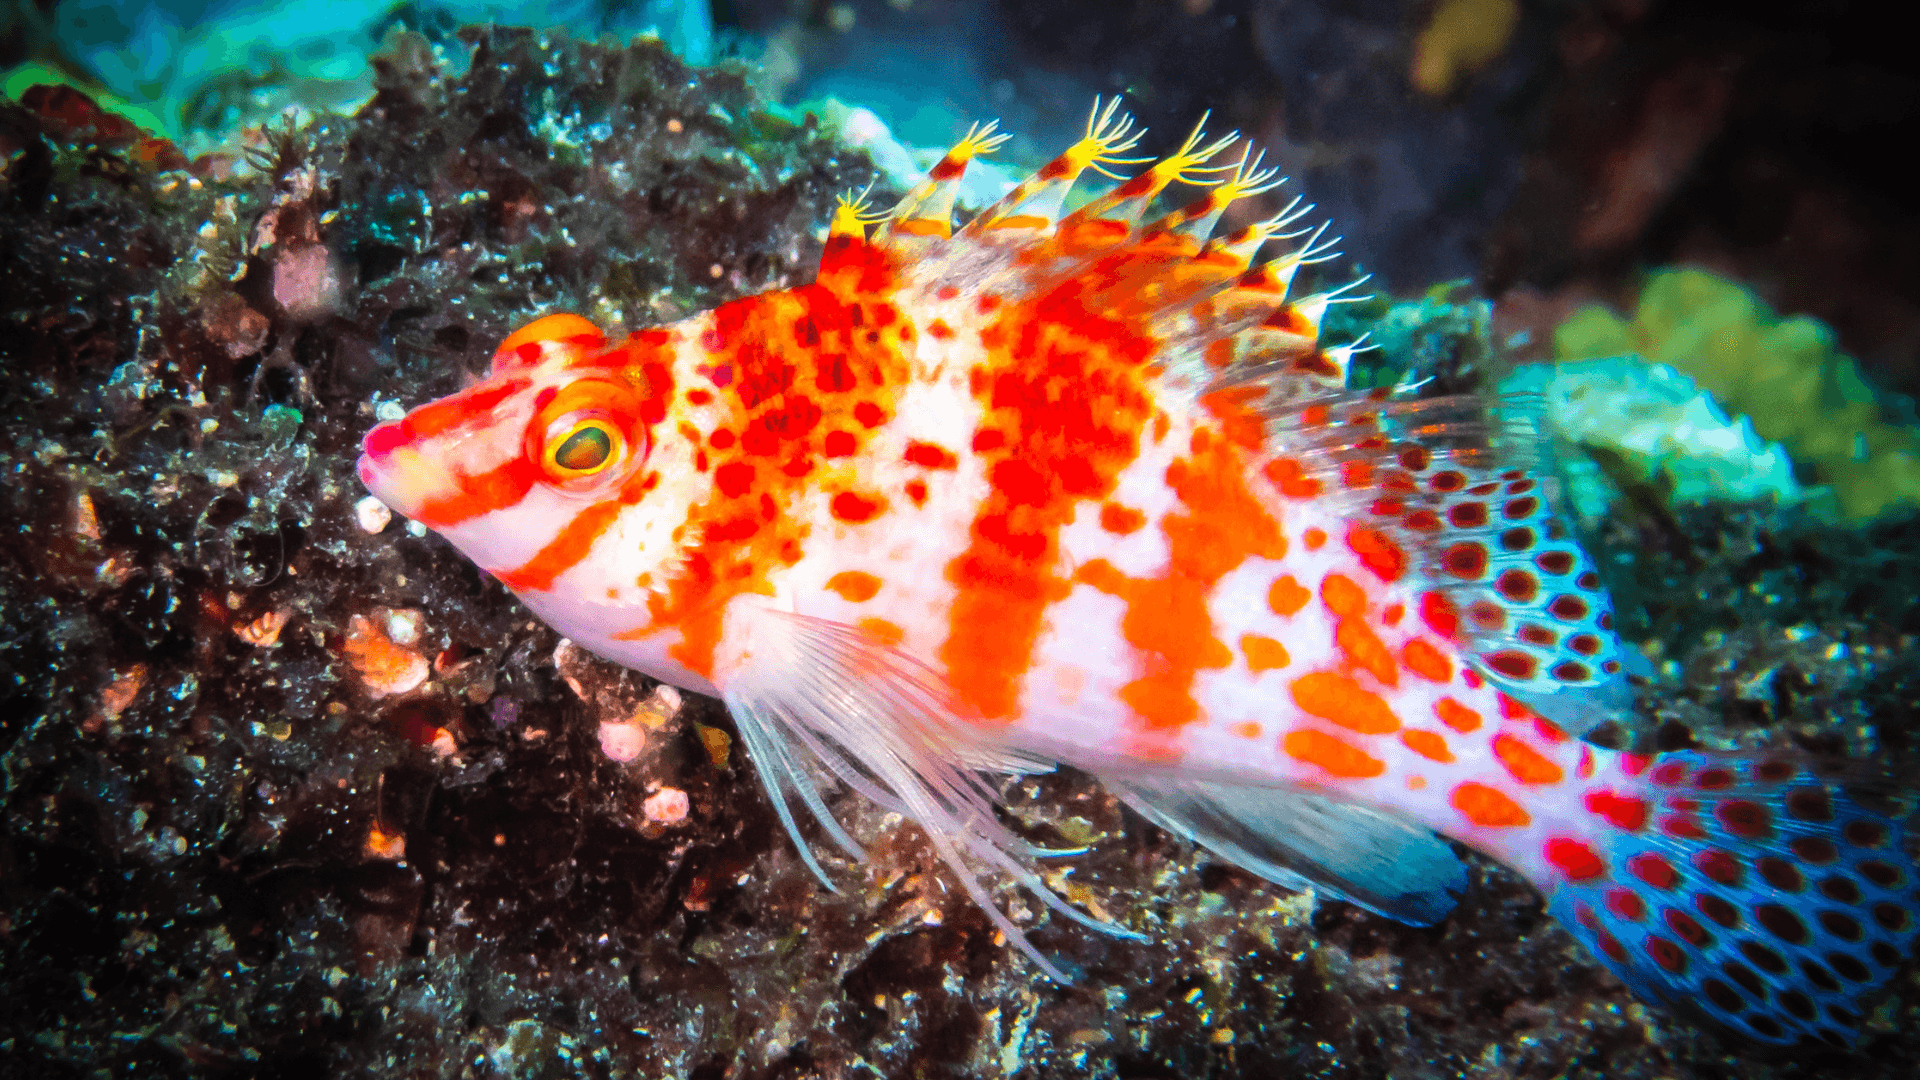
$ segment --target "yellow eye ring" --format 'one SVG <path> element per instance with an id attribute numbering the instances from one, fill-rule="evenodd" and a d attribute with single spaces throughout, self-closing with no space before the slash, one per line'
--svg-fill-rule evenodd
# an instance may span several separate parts
<path id="1" fill-rule="evenodd" d="M 616 426 L 604 419 L 590 418 L 575 423 L 557 438 L 548 438 L 542 461 L 548 473 L 556 479 L 565 480 L 591 476 L 605 470 L 621 460 L 625 449 L 625 438 Z"/>

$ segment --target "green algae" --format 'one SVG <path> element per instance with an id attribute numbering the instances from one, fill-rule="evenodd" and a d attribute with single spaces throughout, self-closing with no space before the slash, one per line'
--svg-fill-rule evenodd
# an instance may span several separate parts
<path id="1" fill-rule="evenodd" d="M 1748 415 L 1761 439 L 1782 443 L 1816 483 L 1832 490 L 1841 520 L 1860 522 L 1920 500 L 1920 431 L 1891 422 L 1854 361 L 1838 352 L 1831 329 L 1808 317 L 1780 318 L 1745 287 L 1701 270 L 1677 269 L 1658 272 L 1649 279 L 1631 319 L 1597 305 L 1581 309 L 1555 330 L 1554 353 L 1563 362 L 1635 353 L 1650 362 L 1666 364 L 1690 378 L 1733 413 Z"/>

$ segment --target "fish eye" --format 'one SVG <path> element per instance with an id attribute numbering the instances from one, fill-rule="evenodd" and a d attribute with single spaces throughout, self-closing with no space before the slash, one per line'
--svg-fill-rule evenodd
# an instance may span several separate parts
<path id="1" fill-rule="evenodd" d="M 649 452 L 648 431 L 638 418 L 639 408 L 626 388 L 606 380 L 583 379 L 544 395 L 525 435 L 526 459 L 537 464 L 547 483 L 565 491 L 588 496 L 624 479 Z"/>
<path id="2" fill-rule="evenodd" d="M 577 424 L 559 440 L 552 445 L 549 461 L 552 471 L 569 477 L 589 475 L 605 468 L 615 460 L 622 440 L 620 433 L 603 420 L 586 420 Z"/>

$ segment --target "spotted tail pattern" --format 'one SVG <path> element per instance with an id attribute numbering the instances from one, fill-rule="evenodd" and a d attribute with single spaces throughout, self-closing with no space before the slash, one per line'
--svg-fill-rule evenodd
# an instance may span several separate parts
<path id="1" fill-rule="evenodd" d="M 1812 1038 L 1843 1048 L 1855 1042 L 1863 1022 L 1862 1007 L 1911 954 L 1917 928 L 1915 865 L 1903 846 L 1900 807 L 1869 782 L 1855 786 L 1804 761 L 1776 756 L 1723 756 L 1682 751 L 1651 758 L 1623 755 L 1615 773 L 1584 793 L 1585 808 L 1613 825 L 1597 852 L 1568 852 L 1562 864 L 1570 880 L 1553 895 L 1550 909 L 1623 981 L 1648 998 L 1693 1010 L 1751 1039 L 1784 1046 Z"/>

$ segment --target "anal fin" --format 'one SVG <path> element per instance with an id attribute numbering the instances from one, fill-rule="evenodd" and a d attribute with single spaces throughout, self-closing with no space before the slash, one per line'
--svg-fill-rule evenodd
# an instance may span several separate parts
<path id="1" fill-rule="evenodd" d="M 818 763 L 858 792 L 917 823 L 961 887 L 1011 943 L 1057 981 L 1069 981 L 992 900 L 981 871 L 1003 873 L 1057 913 L 1094 930 L 1136 940 L 1139 935 L 1076 910 L 1045 885 L 1033 861 L 1041 852 L 1009 831 L 996 817 L 997 794 L 975 769 L 1044 771 L 1051 763 L 994 742 L 955 717 L 941 676 L 908 654 L 873 641 L 853 626 L 767 609 L 754 615 L 751 658 L 724 679 L 724 698 L 778 814 L 807 865 L 829 888 L 834 887 L 799 831 L 790 800 L 803 804 L 836 844 L 858 859 L 864 853 L 835 820 L 816 786 L 809 763 Z"/>
<path id="2" fill-rule="evenodd" d="M 1244 785 L 1142 773 L 1103 775 L 1101 781 L 1148 819 L 1262 878 L 1288 888 L 1309 888 L 1412 925 L 1432 925 L 1447 916 L 1467 887 L 1465 869 L 1446 842 L 1428 829 L 1386 812 L 1295 788 Z"/>

